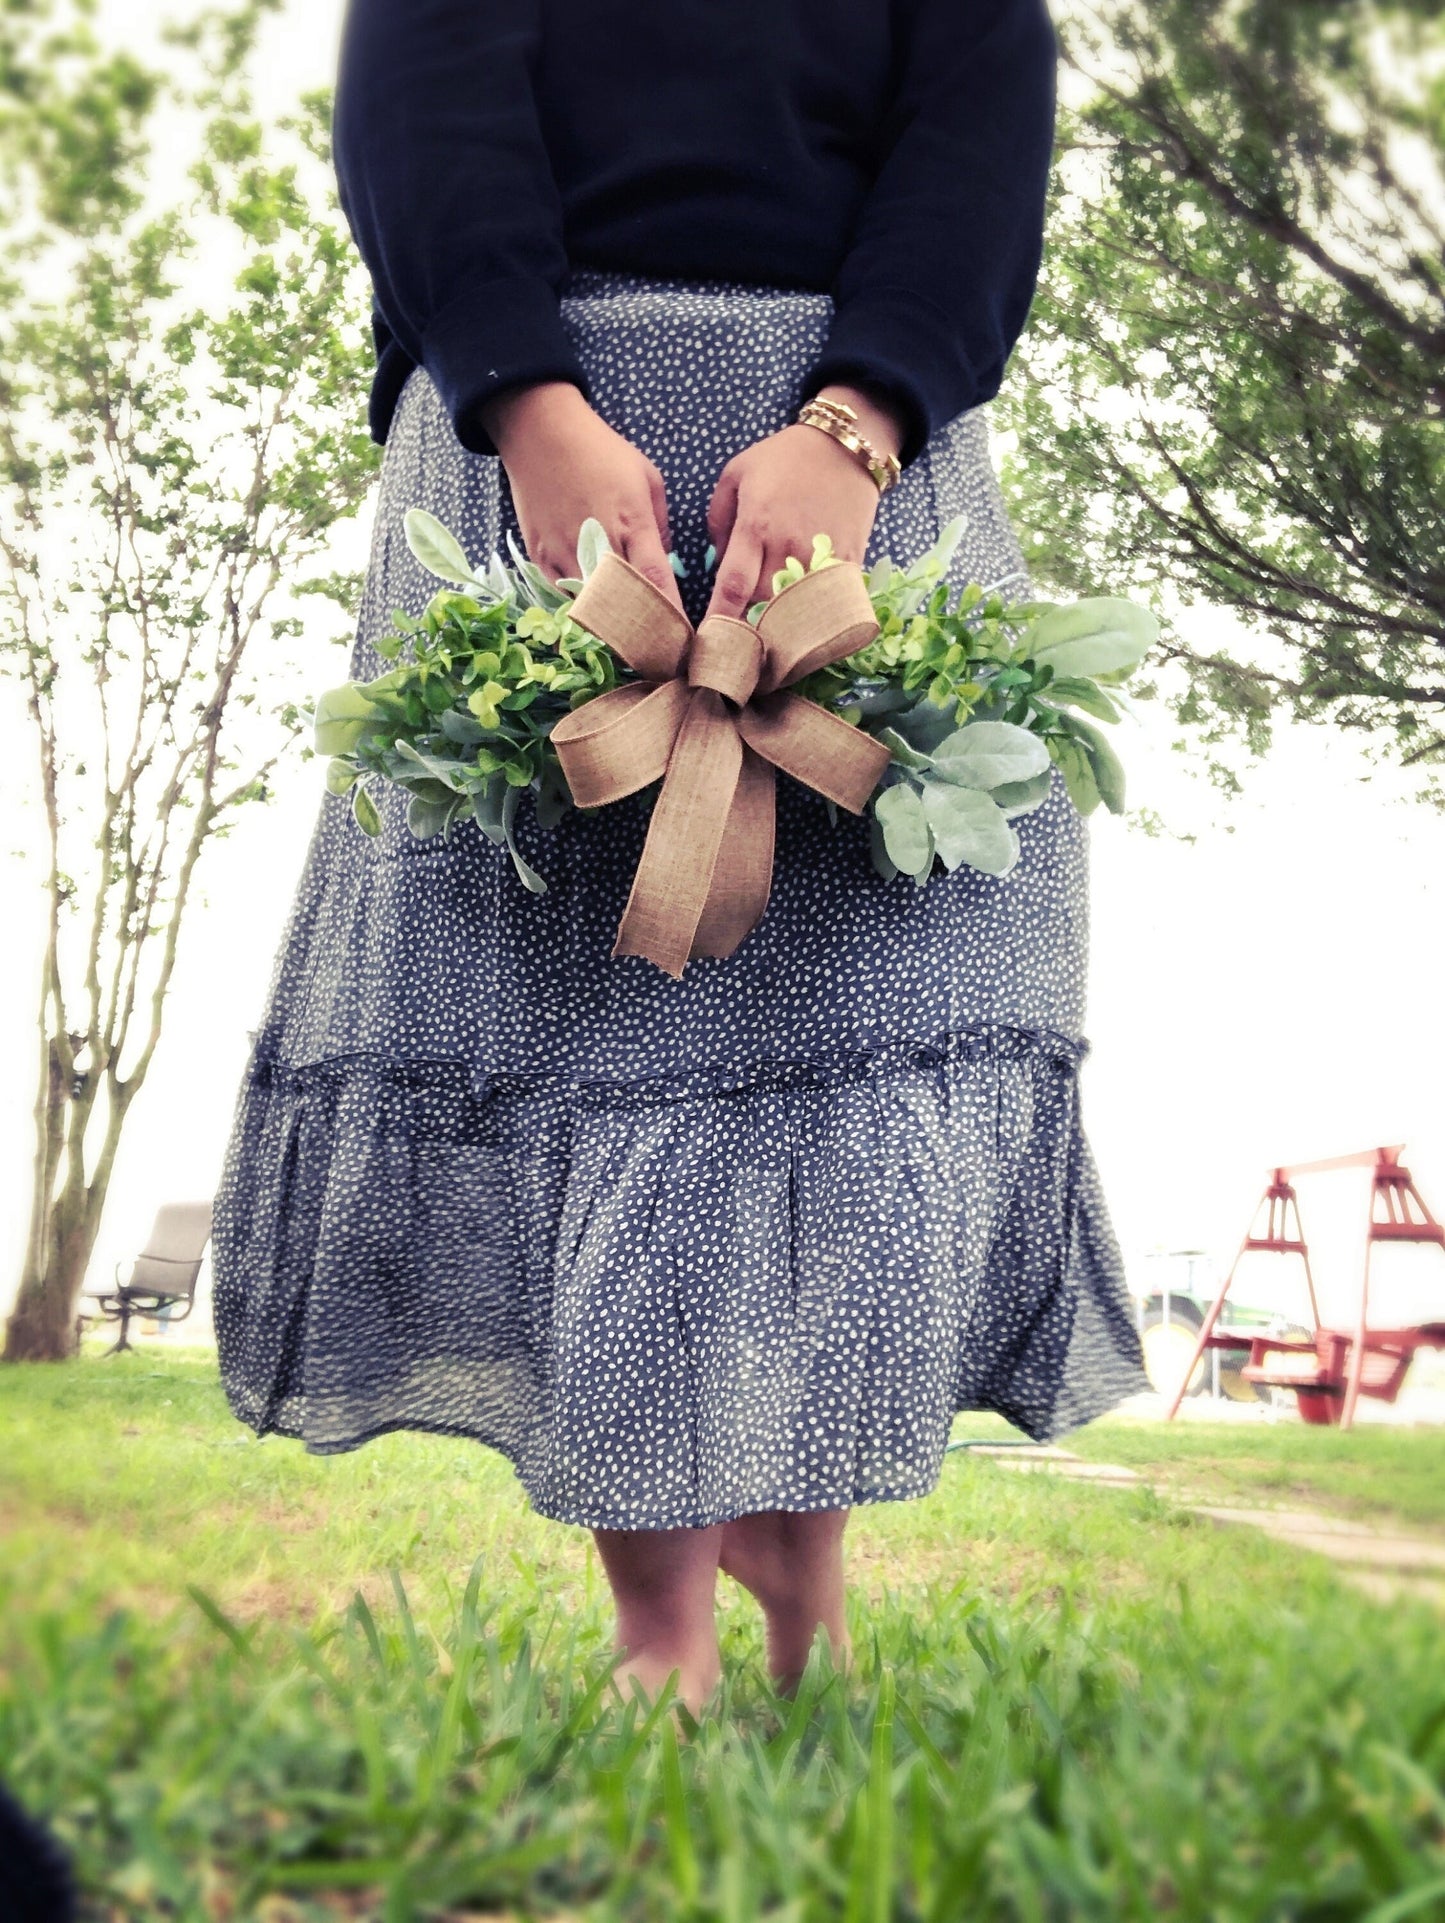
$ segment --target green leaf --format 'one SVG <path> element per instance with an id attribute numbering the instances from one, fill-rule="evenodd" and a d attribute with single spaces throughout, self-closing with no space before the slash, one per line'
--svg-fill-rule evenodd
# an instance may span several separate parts
<path id="1" fill-rule="evenodd" d="M 454 804 L 452 799 L 436 800 L 421 794 L 413 794 L 408 802 L 406 814 L 407 826 L 414 838 L 421 840 L 431 838 L 440 833 L 450 819 Z"/>
<path id="2" fill-rule="evenodd" d="M 1089 758 L 1078 740 L 1061 736 L 1049 737 L 1049 749 L 1064 779 L 1071 800 L 1080 814 L 1086 816 L 1095 811 L 1100 804 L 1101 798 Z"/>
<path id="3" fill-rule="evenodd" d="M 884 829 L 875 812 L 870 818 L 870 855 L 875 870 L 886 880 L 892 881 L 900 871 L 887 852 Z"/>
<path id="4" fill-rule="evenodd" d="M 1003 785 L 1027 781 L 1047 770 L 1049 755 L 1042 739 L 1025 728 L 998 721 L 970 721 L 948 735 L 934 752 L 935 773 L 947 781 L 985 792 Z"/>
<path id="5" fill-rule="evenodd" d="M 926 697 L 913 700 L 904 712 L 896 717 L 890 725 L 914 750 L 931 757 L 938 746 L 957 726 L 952 709 L 939 706 Z"/>
<path id="6" fill-rule="evenodd" d="M 363 783 L 359 783 L 352 789 L 352 813 L 357 824 L 366 835 L 376 838 L 381 832 L 381 820 L 375 804 Z"/>
<path id="7" fill-rule="evenodd" d="M 439 729 L 451 740 L 465 746 L 474 745 L 486 738 L 488 732 L 472 714 L 453 708 L 448 708 L 439 715 Z"/>
<path id="8" fill-rule="evenodd" d="M 506 788 L 502 804 L 500 821 L 503 835 L 516 871 L 526 887 L 533 892 L 546 892 L 547 885 L 543 877 L 534 870 L 521 854 L 513 839 L 513 830 L 523 790 L 519 785 Z"/>
<path id="9" fill-rule="evenodd" d="M 507 800 L 518 791 L 506 787 L 505 783 L 490 778 L 486 786 L 472 791 L 473 814 L 484 834 L 494 843 L 501 843 L 507 839 L 504 823 L 504 816 Z"/>
<path id="10" fill-rule="evenodd" d="M 1159 622 L 1148 610 L 1131 601 L 1115 597 L 1090 597 L 1049 610 L 1029 631 L 1021 645 L 1025 656 L 1052 666 L 1057 677 L 1079 678 L 1134 668 L 1159 638 Z"/>
<path id="11" fill-rule="evenodd" d="M 395 751 L 398 756 L 424 770 L 429 775 L 452 791 L 461 791 L 464 786 L 464 769 L 461 764 L 442 760 L 419 750 L 410 742 L 400 737 L 395 744 Z"/>
<path id="12" fill-rule="evenodd" d="M 314 743 L 317 753 L 331 757 L 349 753 L 354 749 L 369 725 L 378 718 L 378 710 L 359 683 L 353 680 L 320 695 L 314 710 Z"/>
<path id="13" fill-rule="evenodd" d="M 874 802 L 874 812 L 882 827 L 886 852 L 899 871 L 916 877 L 927 875 L 933 857 L 933 838 L 924 812 L 922 797 L 912 783 L 903 781 L 885 789 Z"/>
<path id="14" fill-rule="evenodd" d="M 1051 770 L 1046 770 L 1027 781 L 1005 784 L 991 790 L 991 798 L 1010 820 L 1032 813 L 1047 799 L 1051 784 Z"/>
<path id="15" fill-rule="evenodd" d="M 466 587 L 478 586 L 478 579 L 457 539 L 439 520 L 424 509 L 414 507 L 406 511 L 403 526 L 408 547 L 420 564 L 438 578 Z"/>
<path id="16" fill-rule="evenodd" d="M 997 878 L 1009 874 L 1019 858 L 1019 842 L 1003 813 L 987 793 L 947 781 L 925 780 L 922 799 L 923 810 L 944 865 L 951 870 L 962 863 Z"/>
<path id="17" fill-rule="evenodd" d="M 1079 708 L 1105 722 L 1112 723 L 1119 719 L 1119 710 L 1109 696 L 1090 679 L 1066 676 L 1053 679 L 1047 690 L 1049 700 L 1063 706 Z"/>
<path id="18" fill-rule="evenodd" d="M 543 759 L 535 811 L 539 826 L 545 830 L 554 828 L 572 802 L 571 794 L 560 766 L 550 754 Z"/>
<path id="19" fill-rule="evenodd" d="M 594 572 L 603 554 L 611 551 L 611 544 L 602 523 L 594 517 L 588 516 L 582 523 L 578 533 L 577 554 L 579 573 L 584 581 Z"/>
<path id="20" fill-rule="evenodd" d="M 349 762 L 340 758 L 335 758 L 328 763 L 325 780 L 326 790 L 331 794 L 340 796 L 349 792 L 359 776 L 359 771 Z"/>
<path id="21" fill-rule="evenodd" d="M 1126 779 L 1122 764 L 1111 743 L 1094 727 L 1076 717 L 1070 717 L 1071 728 L 1083 745 L 1100 799 L 1111 813 L 1118 815 L 1124 812 L 1126 804 Z"/>
<path id="22" fill-rule="evenodd" d="M 883 727 L 876 731 L 876 738 L 888 747 L 894 760 L 904 767 L 916 771 L 926 770 L 933 765 L 929 754 L 919 752 L 892 727 Z"/>

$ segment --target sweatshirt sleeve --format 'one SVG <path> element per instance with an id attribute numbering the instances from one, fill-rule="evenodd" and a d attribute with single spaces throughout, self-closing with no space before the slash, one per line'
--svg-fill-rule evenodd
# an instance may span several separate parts
<path id="1" fill-rule="evenodd" d="M 909 0 L 903 7 L 900 80 L 884 130 L 881 161 L 832 290 L 835 311 L 827 340 L 807 378 L 802 399 L 832 381 L 875 384 L 902 405 L 906 421 L 900 459 L 906 467 L 938 426 L 997 393 L 1008 358 L 1025 325 L 1039 271 L 1055 116 L 1056 44 L 1045 0 L 989 0 L 965 10 L 954 0 Z"/>
<path id="2" fill-rule="evenodd" d="M 531 74 L 540 39 L 540 0 L 349 0 L 342 35 L 333 117 L 333 149 L 341 207 L 372 280 L 378 318 L 411 360 L 427 368 L 463 446 L 484 455 L 497 452 L 477 418 L 480 404 L 505 386 L 548 379 L 570 379 L 590 398 L 588 383 L 561 320 L 558 296 L 567 268 L 560 199 L 537 115 Z"/>

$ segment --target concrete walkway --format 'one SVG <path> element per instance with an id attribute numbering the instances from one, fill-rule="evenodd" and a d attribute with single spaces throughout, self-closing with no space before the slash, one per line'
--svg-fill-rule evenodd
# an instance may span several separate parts
<path id="1" fill-rule="evenodd" d="M 1134 1485 L 1153 1489 L 1163 1498 L 1221 1525 L 1252 1527 L 1291 1546 L 1327 1556 L 1343 1578 L 1377 1600 L 1387 1602 L 1403 1595 L 1416 1596 L 1445 1609 L 1445 1545 L 1313 1510 L 1222 1506 L 1193 1501 L 1177 1487 L 1155 1482 L 1127 1466 L 1089 1461 L 1056 1446 L 979 1443 L 961 1445 L 966 1454 L 981 1456 L 1017 1472 L 1056 1474 L 1074 1480 L 1119 1487 Z"/>

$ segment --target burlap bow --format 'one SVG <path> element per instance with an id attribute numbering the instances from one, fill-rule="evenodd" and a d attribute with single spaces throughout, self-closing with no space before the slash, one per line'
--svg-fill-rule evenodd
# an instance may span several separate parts
<path id="1" fill-rule="evenodd" d="M 769 898 L 774 851 L 775 769 L 781 769 L 854 813 L 861 813 L 890 759 L 887 747 L 806 698 L 785 691 L 788 684 L 867 645 L 879 631 L 862 570 L 841 562 L 810 572 L 773 597 L 756 625 L 727 616 L 707 615 L 696 629 L 665 595 L 620 556 L 607 551 L 572 603 L 571 615 L 642 677 L 608 691 L 561 718 L 550 734 L 575 802 L 584 808 L 618 800 L 661 777 L 663 781 L 611 953 L 645 955 L 677 980 L 692 956 L 729 956 L 762 917 Z"/>

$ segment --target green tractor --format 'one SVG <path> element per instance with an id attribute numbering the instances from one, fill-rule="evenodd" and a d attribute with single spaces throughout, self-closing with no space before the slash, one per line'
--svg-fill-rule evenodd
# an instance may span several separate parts
<path id="1" fill-rule="evenodd" d="M 1209 1256 L 1201 1250 L 1179 1250 L 1147 1258 L 1154 1272 L 1134 1294 L 1138 1327 L 1147 1375 L 1155 1391 L 1172 1401 L 1191 1359 L 1217 1285 L 1209 1271 Z M 1240 1371 L 1249 1352 L 1212 1349 L 1196 1362 L 1184 1393 L 1190 1397 L 1206 1395 L 1247 1403 L 1272 1402 L 1272 1392 L 1242 1378 Z M 1218 1326 L 1218 1332 L 1247 1336 L 1259 1333 L 1308 1337 L 1308 1331 L 1284 1320 L 1274 1309 L 1239 1304 L 1230 1298 Z"/>

